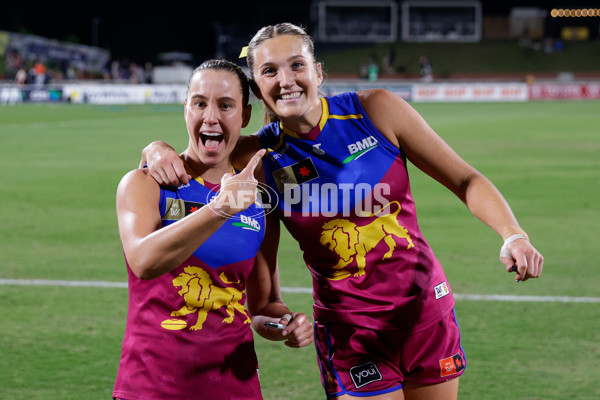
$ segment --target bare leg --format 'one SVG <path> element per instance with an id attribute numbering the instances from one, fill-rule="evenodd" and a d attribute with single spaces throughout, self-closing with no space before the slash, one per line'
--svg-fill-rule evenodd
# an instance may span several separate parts
<path id="1" fill-rule="evenodd" d="M 402 390 L 399 390 L 385 394 L 373 396 L 365 397 L 358 397 L 347 395 L 343 395 L 335 399 L 342 400 L 349 400 L 353 399 L 368 400 L 404 400 L 405 398 Z"/>
<path id="2" fill-rule="evenodd" d="M 370 400 L 429 400 L 433 399 L 438 400 L 456 400 L 458 396 L 458 390 L 459 378 L 455 378 L 455 379 L 435 385 L 421 385 L 408 382 L 403 385 L 403 389 L 393 392 L 385 394 L 367 397 L 356 397 L 348 395 L 343 395 L 335 399 L 341 400 L 349 400 L 353 399 Z"/>
<path id="3" fill-rule="evenodd" d="M 404 396 L 406 400 L 428 400 L 432 399 L 441 400 L 456 400 L 458 396 L 458 390 L 459 378 L 455 378 L 455 379 L 438 384 L 432 385 L 421 385 L 408 382 L 403 385 Z"/>

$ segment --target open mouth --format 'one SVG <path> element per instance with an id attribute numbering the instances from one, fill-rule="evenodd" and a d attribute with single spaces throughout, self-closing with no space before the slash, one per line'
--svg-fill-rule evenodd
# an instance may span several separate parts
<path id="1" fill-rule="evenodd" d="M 201 140 L 204 147 L 210 150 L 214 150 L 218 148 L 222 141 L 223 141 L 224 137 L 221 133 L 211 132 L 201 132 Z"/>

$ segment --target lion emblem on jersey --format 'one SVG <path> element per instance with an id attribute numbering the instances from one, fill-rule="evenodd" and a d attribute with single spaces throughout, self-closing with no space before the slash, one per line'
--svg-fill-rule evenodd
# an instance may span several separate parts
<path id="1" fill-rule="evenodd" d="M 394 201 L 386 205 L 378 213 L 365 215 L 369 217 L 377 216 L 394 203 L 397 207 L 395 211 L 386 215 L 377 217 L 367 225 L 359 226 L 345 219 L 337 219 L 326 222 L 322 227 L 320 242 L 338 255 L 340 259 L 334 267 L 335 271 L 328 278 L 332 280 L 340 280 L 351 276 L 351 272 L 344 268 L 353 261 L 356 261 L 358 269 L 354 276 L 358 277 L 365 274 L 366 260 L 365 255 L 383 240 L 388 247 L 388 251 L 383 255 L 382 260 L 391 257 L 397 245 L 394 237 L 406 240 L 408 244 L 406 250 L 414 247 L 412 240 L 406 229 L 398 223 L 397 216 L 401 209 L 400 203 Z"/>
<path id="2" fill-rule="evenodd" d="M 220 308 L 225 307 L 228 315 L 222 322 L 229 324 L 234 321 L 235 310 L 237 310 L 247 319 L 243 323 L 250 323 L 251 320 L 247 314 L 245 308 L 240 303 L 243 293 L 243 289 L 231 286 L 225 287 L 215 286 L 209 274 L 204 269 L 197 267 L 189 266 L 173 280 L 173 286 L 182 288 L 178 292 L 184 299 L 186 304 L 180 309 L 171 313 L 171 316 L 178 317 L 187 315 L 193 313 L 198 313 L 198 319 L 196 324 L 189 329 L 192 330 L 201 330 L 203 325 L 207 318 L 209 312 Z M 232 282 L 228 280 L 224 272 L 219 275 L 222 283 L 230 285 L 240 284 L 239 281 Z"/>

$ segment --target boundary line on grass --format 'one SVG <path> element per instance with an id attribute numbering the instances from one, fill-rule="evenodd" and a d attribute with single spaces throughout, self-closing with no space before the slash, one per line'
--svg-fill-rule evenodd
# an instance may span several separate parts
<path id="1" fill-rule="evenodd" d="M 464 294 L 454 293 L 455 299 L 460 300 L 483 301 L 498 301 L 521 302 L 548 302 L 571 303 L 600 303 L 600 297 L 582 297 L 560 296 L 539 296 L 517 295 L 503 295 L 493 294 L 489 295 L 473 294 Z M 128 284 L 124 282 L 94 281 L 47 280 L 39 279 L 0 279 L 0 285 L 40 286 L 80 287 L 107 288 L 127 288 Z M 281 287 L 282 293 L 293 293 L 312 294 L 312 288 L 294 287 Z"/>

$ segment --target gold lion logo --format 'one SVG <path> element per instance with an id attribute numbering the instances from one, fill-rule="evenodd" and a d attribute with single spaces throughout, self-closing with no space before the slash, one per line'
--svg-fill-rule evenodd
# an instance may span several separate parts
<path id="1" fill-rule="evenodd" d="M 398 223 L 397 216 L 401 209 L 400 203 L 394 201 L 386 205 L 378 213 L 365 215 L 369 217 L 376 216 L 393 203 L 398 206 L 395 212 L 377 218 L 367 225 L 359 226 L 345 219 L 336 219 L 327 222 L 322 226 L 323 230 L 321 234 L 320 243 L 326 245 L 340 257 L 338 263 L 333 267 L 336 271 L 331 274 L 328 279 L 339 280 L 348 278 L 351 274 L 345 267 L 355 259 L 359 270 L 354 274 L 355 278 L 365 274 L 366 260 L 364 256 L 383 240 L 387 245 L 389 250 L 383 255 L 382 260 L 391 257 L 396 246 L 395 237 L 405 239 L 408 243 L 406 250 L 414 247 L 412 240 L 406 229 Z"/>
<path id="2" fill-rule="evenodd" d="M 226 288 L 215 286 L 209 274 L 204 269 L 197 267 L 189 266 L 173 280 L 173 286 L 182 288 L 178 292 L 184 299 L 186 304 L 180 309 L 171 313 L 172 317 L 179 317 L 198 312 L 198 318 L 197 323 L 189 329 L 192 330 L 201 330 L 204 322 L 206 321 L 209 311 L 216 310 L 222 307 L 226 307 L 226 311 L 229 316 L 223 319 L 222 323 L 231 324 L 234 319 L 235 310 L 237 310 L 246 317 L 245 324 L 249 324 L 251 320 L 247 314 L 245 308 L 240 303 L 243 294 L 242 290 L 232 287 L 226 287 Z M 240 281 L 230 282 L 223 272 L 220 276 L 221 281 L 226 284 L 239 284 Z"/>

